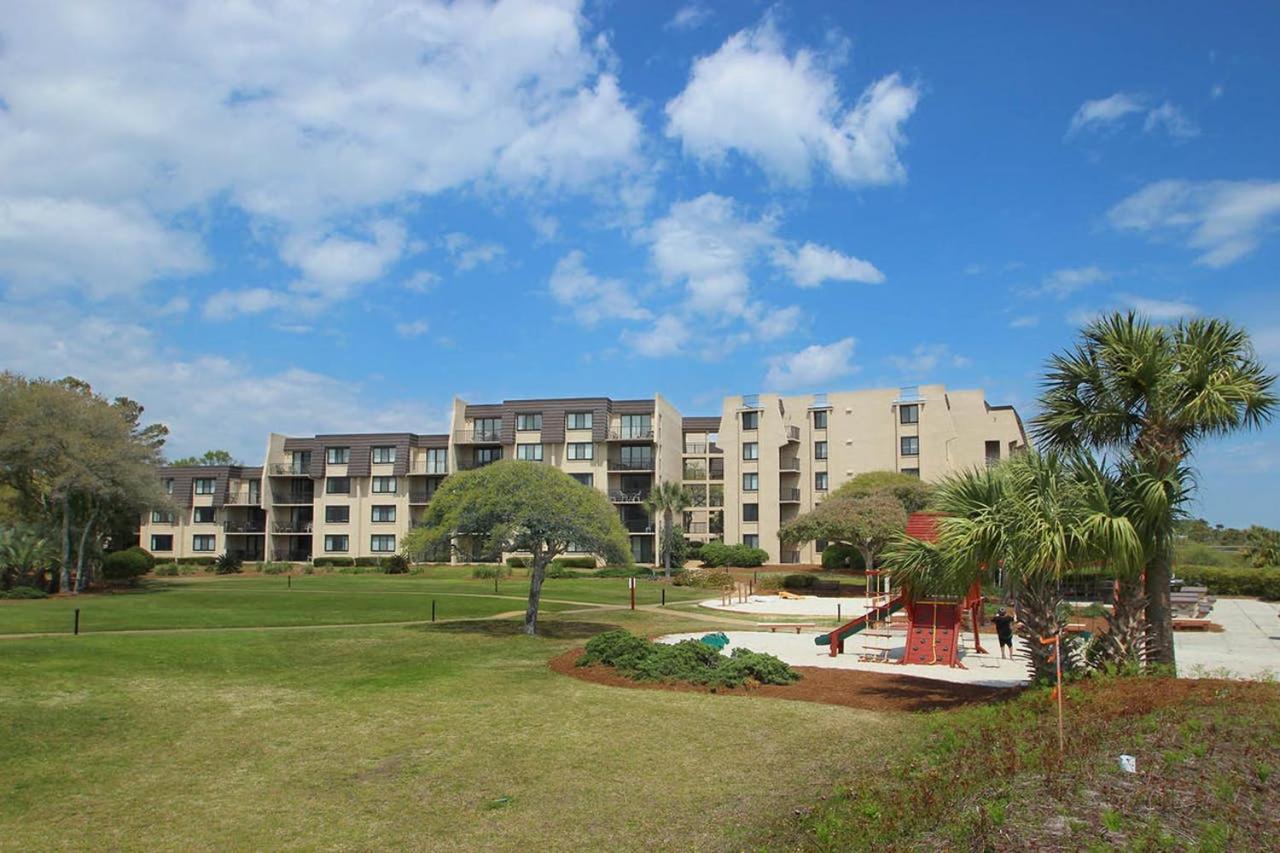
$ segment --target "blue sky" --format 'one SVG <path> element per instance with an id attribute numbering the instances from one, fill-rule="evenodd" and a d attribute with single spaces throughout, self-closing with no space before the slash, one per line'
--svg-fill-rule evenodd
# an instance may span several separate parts
<path id="1" fill-rule="evenodd" d="M 1249 327 L 1264 358 L 1280 363 L 1279 11 L 1271 4 L 1133 6 L 1114 4 L 632 3 L 559 0 L 452 4 L 375 1 L 319 5 L 5 3 L 0 23 L 0 366 L 31 374 L 83 376 L 104 392 L 134 396 L 171 427 L 174 455 L 225 446 L 247 459 L 260 459 L 265 431 L 444 430 L 450 400 L 555 395 L 669 396 L 686 414 L 716 413 L 721 395 L 769 390 L 795 392 L 932 382 L 985 389 L 992 403 L 1014 403 L 1030 418 L 1041 364 L 1097 311 L 1133 306 L 1164 322 L 1195 314 L 1223 315 Z M 1198 457 L 1200 512 L 1218 522 L 1280 526 L 1280 426 L 1206 445 Z"/>

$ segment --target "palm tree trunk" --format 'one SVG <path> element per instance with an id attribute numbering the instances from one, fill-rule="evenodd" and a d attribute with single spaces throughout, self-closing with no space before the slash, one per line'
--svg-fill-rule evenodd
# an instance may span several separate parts
<path id="1" fill-rule="evenodd" d="M 1172 612 L 1170 600 L 1170 585 L 1172 578 L 1172 556 L 1168 549 L 1160 549 L 1146 567 L 1146 616 L 1148 640 L 1148 650 L 1147 663 L 1176 667 L 1172 628 Z"/>
<path id="2" fill-rule="evenodd" d="M 532 561 L 530 577 L 530 586 L 523 631 L 526 635 L 533 636 L 537 635 L 537 621 L 540 602 L 540 597 L 545 575 L 546 568 L 551 558 L 550 554 L 544 553 L 536 547 L 532 553 Z"/>
<path id="3" fill-rule="evenodd" d="M 51 592 L 55 593 L 69 586 L 71 555 L 71 514 L 69 493 L 62 496 L 62 559 L 58 574 L 54 576 Z"/>
<path id="4" fill-rule="evenodd" d="M 72 592 L 76 595 L 85 588 L 84 562 L 86 546 L 96 515 L 95 509 L 87 520 L 82 532 L 76 559 L 76 582 Z"/>
<path id="5" fill-rule="evenodd" d="M 665 576 L 669 578 L 671 575 L 671 561 L 673 522 L 673 513 L 669 510 L 665 510 L 663 516 L 663 536 L 662 540 L 664 553 L 663 557 L 664 561 L 664 570 Z"/>
<path id="6" fill-rule="evenodd" d="M 1103 660 L 1121 666 L 1144 663 L 1147 656 L 1147 639 L 1143 615 L 1148 601 L 1142 590 L 1142 582 L 1135 578 L 1122 578 L 1116 581 L 1113 608 L 1107 617 L 1108 627 L 1102 638 Z"/>
<path id="7" fill-rule="evenodd" d="M 1056 584 L 1050 579 L 1037 579 L 1030 581 L 1020 588 L 1015 599 L 1015 614 L 1019 624 L 1018 631 L 1026 642 L 1029 659 L 1030 676 L 1034 680 L 1054 680 L 1057 665 L 1053 662 L 1054 644 L 1043 644 L 1040 640 L 1058 635 L 1064 626 L 1058 615 L 1059 597 Z M 1068 669 L 1067 661 L 1063 660 L 1063 670 Z"/>

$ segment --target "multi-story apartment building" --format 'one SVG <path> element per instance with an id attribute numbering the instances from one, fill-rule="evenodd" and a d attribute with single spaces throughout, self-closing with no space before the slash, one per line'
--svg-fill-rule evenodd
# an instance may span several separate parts
<path id="1" fill-rule="evenodd" d="M 769 394 L 725 398 L 719 416 L 684 417 L 663 397 L 619 401 L 604 397 L 514 400 L 479 405 L 456 399 L 448 435 L 401 433 L 321 435 L 307 437 L 269 436 L 263 467 L 168 467 L 161 472 L 177 511 L 155 511 L 141 520 L 140 541 L 160 558 L 201 556 L 230 551 L 249 559 L 307 560 L 319 556 L 379 557 L 398 551 L 404 533 L 416 524 L 445 476 L 509 457 L 553 465 L 609 497 L 629 535 L 633 556 L 641 563 L 655 560 L 661 519 L 651 519 L 641 505 L 656 482 L 682 481 L 690 504 L 679 521 L 689 539 L 740 542 L 766 549 L 773 563 L 817 562 L 823 543 L 784 547 L 777 538 L 780 525 L 813 507 L 848 478 L 869 470 L 896 470 L 935 480 L 948 473 L 997 461 L 1027 446 L 1025 430 L 1012 406 L 989 406 L 981 391 L 948 391 L 941 385 L 785 397 Z"/>

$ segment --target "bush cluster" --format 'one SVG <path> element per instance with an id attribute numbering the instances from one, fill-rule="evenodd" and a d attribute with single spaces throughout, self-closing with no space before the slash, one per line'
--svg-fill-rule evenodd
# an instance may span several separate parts
<path id="1" fill-rule="evenodd" d="M 652 577 L 656 574 L 655 570 L 640 566 L 605 566 L 589 574 L 593 577 L 602 578 L 625 578 L 629 577 L 646 578 Z"/>
<path id="2" fill-rule="evenodd" d="M 715 540 L 704 544 L 700 551 L 700 557 L 703 567 L 756 567 L 762 565 L 769 555 L 765 550 L 744 545 L 727 545 L 721 541 Z"/>
<path id="3" fill-rule="evenodd" d="M 102 563 L 102 569 L 104 578 L 110 581 L 131 581 L 151 571 L 155 565 L 155 559 L 148 551 L 137 546 L 125 550 L 109 553 L 104 556 Z"/>
<path id="4" fill-rule="evenodd" d="M 864 561 L 860 551 L 852 546 L 842 543 L 831 543 L 823 550 L 821 560 L 822 567 L 826 570 L 848 568 L 861 571 L 865 569 Z"/>
<path id="5" fill-rule="evenodd" d="M 776 657 L 739 648 L 726 657 L 707 644 L 694 640 L 688 640 L 673 644 L 655 643 L 621 629 L 597 635 L 587 642 L 584 653 L 577 663 L 582 666 L 598 663 L 611 666 L 621 674 L 638 681 L 680 681 L 717 687 L 736 687 L 746 684 L 788 684 L 800 679 L 800 674 Z"/>
<path id="6" fill-rule="evenodd" d="M 809 573 L 794 573 L 786 575 L 783 579 L 783 587 L 789 590 L 806 590 L 812 588 L 818 579 L 816 575 Z"/>
<path id="7" fill-rule="evenodd" d="M 214 563 L 214 569 L 216 574 L 237 574 L 241 572 L 243 567 L 243 560 L 239 557 L 229 552 L 225 552 L 217 557 Z"/>
<path id="8" fill-rule="evenodd" d="M 552 562 L 553 566 L 557 564 L 563 568 L 574 569 L 589 569 L 593 570 L 597 568 L 597 562 L 596 558 L 591 556 L 577 557 L 565 556 L 567 557 L 557 557 Z"/>
<path id="9" fill-rule="evenodd" d="M 41 599 L 48 598 L 48 594 L 45 590 L 30 586 L 16 586 L 8 590 L 0 590 L 0 599 L 21 600 Z"/>
<path id="10" fill-rule="evenodd" d="M 1191 585 L 1207 586 L 1211 594 L 1224 595 L 1254 596 L 1266 600 L 1280 600 L 1280 568 L 1263 568 L 1180 565 L 1175 568 L 1175 574 Z"/>
<path id="11" fill-rule="evenodd" d="M 506 559 L 506 566 L 510 568 L 528 568 L 530 563 L 529 559 L 524 557 L 517 557 L 513 556 Z"/>
<path id="12" fill-rule="evenodd" d="M 689 570 L 678 573 L 673 580 L 673 585 L 710 589 L 726 589 L 733 586 L 733 576 L 725 571 L 718 571 L 706 569 L 698 570 Z"/>
<path id="13" fill-rule="evenodd" d="M 176 563 L 171 562 L 165 564 L 157 565 L 153 570 L 153 574 L 160 577 L 171 577 L 179 575 L 180 571 L 180 566 Z"/>
<path id="14" fill-rule="evenodd" d="M 398 553 L 381 558 L 380 567 L 385 574 L 405 574 L 409 572 L 410 568 L 410 561 L 403 553 Z"/>
<path id="15" fill-rule="evenodd" d="M 755 581 L 754 588 L 757 593 L 775 593 L 784 588 L 785 575 L 774 573 L 757 576 Z"/>
<path id="16" fill-rule="evenodd" d="M 315 557 L 311 562 L 314 567 L 351 567 L 355 566 L 355 562 L 353 558 L 349 557 Z"/>
<path id="17" fill-rule="evenodd" d="M 473 579 L 483 579 L 506 578 L 512 576 L 512 571 L 510 567 L 500 564 L 498 565 L 486 565 L 476 566 L 472 568 L 471 575 Z"/>
<path id="18" fill-rule="evenodd" d="M 259 573 L 266 575 L 278 575 L 290 573 L 292 569 L 292 564 L 287 562 L 262 562 L 259 567 Z"/>
<path id="19" fill-rule="evenodd" d="M 210 556 L 200 556 L 198 557 L 187 557 L 177 558 L 174 562 L 180 565 L 201 566 L 213 566 L 217 558 Z"/>

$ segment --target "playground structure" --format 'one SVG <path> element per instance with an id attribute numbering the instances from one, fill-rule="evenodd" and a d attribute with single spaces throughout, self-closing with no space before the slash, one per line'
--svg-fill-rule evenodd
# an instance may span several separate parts
<path id="1" fill-rule="evenodd" d="M 978 580 L 963 596 L 932 596 L 910 597 L 904 592 L 892 593 L 888 573 L 874 569 L 867 572 L 868 611 L 829 633 L 815 637 L 815 645 L 828 645 L 832 657 L 844 652 L 847 638 L 859 633 L 884 641 L 878 645 L 864 645 L 864 659 L 887 661 L 891 641 L 902 635 L 893 630 L 890 620 L 893 613 L 905 608 L 907 617 L 904 652 L 900 664 L 939 665 L 963 668 L 959 655 L 964 613 L 969 613 L 974 636 L 974 650 L 981 655 L 986 653 L 980 643 L 978 628 L 981 619 L 983 598 Z M 936 541 L 938 514 L 917 511 L 908 518 L 907 535 L 926 541 Z"/>

